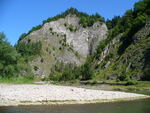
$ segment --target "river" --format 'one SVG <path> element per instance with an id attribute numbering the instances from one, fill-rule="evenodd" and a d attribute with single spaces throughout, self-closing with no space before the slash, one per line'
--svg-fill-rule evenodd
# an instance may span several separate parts
<path id="1" fill-rule="evenodd" d="M 144 100 L 133 101 L 123 102 L 105 103 L 98 104 L 94 104 L 72 105 L 48 105 L 30 106 L 25 106 L 7 107 L 0 107 L 0 113 L 150 113 L 150 99 L 146 99 Z"/>

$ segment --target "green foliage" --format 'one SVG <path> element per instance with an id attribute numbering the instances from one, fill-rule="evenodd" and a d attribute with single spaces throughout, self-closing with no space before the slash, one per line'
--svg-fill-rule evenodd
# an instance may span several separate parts
<path id="1" fill-rule="evenodd" d="M 88 80 L 92 78 L 93 74 L 93 70 L 92 65 L 93 57 L 88 57 L 84 65 L 82 65 L 80 70 L 81 72 L 82 81 L 83 80 Z"/>
<path id="2" fill-rule="evenodd" d="M 3 70 L 4 75 L 2 76 L 12 77 L 10 76 L 15 76 L 16 74 L 15 66 L 13 65 L 7 65 Z"/>
<path id="3" fill-rule="evenodd" d="M 57 65 L 55 65 L 53 69 L 51 71 L 49 78 L 50 80 L 59 81 L 68 81 L 78 79 L 80 74 L 80 68 L 73 65 L 74 64 L 69 64 L 57 63 Z"/>
<path id="4" fill-rule="evenodd" d="M 34 66 L 34 70 L 37 71 L 39 68 L 36 66 Z"/>
<path id="5" fill-rule="evenodd" d="M 17 52 L 15 47 L 13 47 L 6 41 L 4 33 L 0 33 L 0 77 L 7 78 L 17 77 L 20 76 L 25 76 L 26 74 L 31 72 L 30 67 L 29 65 L 25 63 L 25 59 Z"/>
<path id="6" fill-rule="evenodd" d="M 117 80 L 124 81 L 128 81 L 132 79 L 136 76 L 140 76 L 140 78 L 142 74 L 142 80 L 149 80 L 150 76 L 149 68 L 150 64 L 148 63 L 149 61 L 149 49 L 146 48 L 148 48 L 149 43 L 148 37 L 146 40 L 146 35 L 143 39 L 143 43 L 141 41 L 135 45 L 133 37 L 149 20 L 150 16 L 149 15 L 150 7 L 148 7 L 150 3 L 150 1 L 148 0 L 142 0 L 138 2 L 135 5 L 133 10 L 127 10 L 123 17 L 115 17 L 111 20 L 107 20 L 106 23 L 108 28 L 110 29 L 109 32 L 107 39 L 102 41 L 97 48 L 97 50 L 94 56 L 95 56 L 96 60 L 99 60 L 99 58 L 103 50 L 114 37 L 119 36 L 119 34 L 123 34 L 120 41 L 121 42 L 118 46 L 116 50 L 117 51 L 116 56 L 121 56 L 117 58 L 113 55 L 109 56 L 110 54 L 104 59 L 105 60 L 95 67 L 96 71 L 94 74 L 94 79 L 97 78 L 95 79 L 101 78 L 101 79 L 105 78 L 106 80 L 106 76 L 110 76 L 113 74 L 117 74 L 118 76 Z M 117 61 L 111 61 L 114 66 L 112 68 L 112 65 L 106 68 L 103 66 L 105 66 L 107 62 L 111 60 L 111 58 L 114 60 L 116 59 Z M 142 62 L 144 66 L 144 71 L 141 69 L 142 65 Z M 143 52 L 147 49 L 147 51 L 147 53 Z M 131 67 L 127 64 L 131 63 Z M 145 62 L 142 61 L 142 59 L 145 59 Z M 93 66 L 95 61 L 93 59 Z M 128 70 L 128 66 L 129 66 L 130 70 Z M 102 69 L 99 72 L 98 69 Z M 142 57 L 144 56 L 145 58 Z"/>
<path id="7" fill-rule="evenodd" d="M 19 74 L 17 75 L 21 76 L 25 76 L 29 73 L 31 73 L 31 71 L 32 71 L 30 66 L 27 62 L 25 58 L 21 56 L 18 60 L 17 62 L 17 66 L 15 67 L 17 67 L 17 71 Z"/>
<path id="8" fill-rule="evenodd" d="M 49 29 L 52 33 L 53 29 L 53 28 L 49 28 Z"/>
<path id="9" fill-rule="evenodd" d="M 106 22 L 106 26 L 107 24 L 108 29 L 112 29 L 113 28 L 120 22 L 121 18 L 120 16 L 116 16 L 111 20 L 108 19 Z"/>
<path id="10" fill-rule="evenodd" d="M 0 83 L 14 84 L 33 84 L 33 80 L 26 79 L 25 77 L 13 77 L 9 78 L 5 77 L 0 77 Z"/>
<path id="11" fill-rule="evenodd" d="M 59 14 L 51 18 L 47 18 L 49 19 L 43 21 L 43 24 L 53 21 L 56 21 L 61 18 L 65 18 L 67 15 L 72 14 L 73 15 L 74 14 L 78 16 L 82 13 L 78 12 L 78 10 L 73 8 L 71 8 L 67 10 L 63 13 L 61 14 Z"/>
<path id="12" fill-rule="evenodd" d="M 108 68 L 103 69 L 101 66 L 105 65 L 103 63 L 99 66 L 99 68 L 95 70 L 92 78 L 93 80 L 100 81 L 110 79 L 108 78 L 112 75 L 116 75 L 117 77 L 118 73 L 117 75 L 118 72 L 114 69 L 115 65 L 114 64 L 107 67 Z M 105 64 L 108 63 L 104 61 Z"/>
<path id="13" fill-rule="evenodd" d="M 6 37 L 4 33 L 2 32 L 0 32 L 0 41 L 1 41 L 0 43 L 2 43 L 2 41 L 3 41 L 7 40 L 5 39 Z"/>
<path id="14" fill-rule="evenodd" d="M 131 85 L 135 85 L 139 82 L 133 80 L 129 80 L 126 82 L 126 86 Z"/>
<path id="15" fill-rule="evenodd" d="M 65 22 L 64 25 L 64 26 L 72 32 L 76 32 L 78 30 L 77 26 L 75 26 L 71 24 L 69 24 Z M 64 37 L 66 37 L 65 34 Z"/>
<path id="16" fill-rule="evenodd" d="M 42 25 L 40 25 L 33 27 L 28 33 L 24 33 L 20 35 L 18 42 L 18 43 L 28 35 L 32 32 L 40 29 L 41 27 L 42 29 Z"/>
<path id="17" fill-rule="evenodd" d="M 37 26 L 32 28 L 28 33 L 29 34 L 34 31 L 38 30 L 43 27 L 41 26 L 43 25 L 39 25 Z"/>
<path id="18" fill-rule="evenodd" d="M 148 20 L 149 22 L 150 15 L 149 17 L 150 11 L 150 6 L 149 8 L 150 2 L 149 0 L 142 0 L 140 1 L 136 3 L 135 2 L 134 9 L 132 10 L 127 10 L 123 17 L 120 18 L 114 17 L 111 21 L 109 20 L 106 22 L 109 29 L 111 29 L 109 33 L 108 39 L 109 38 L 111 39 L 121 33 L 124 33 L 124 35 L 121 40 L 123 41 L 121 42 L 123 42 L 118 51 L 118 52 L 120 55 L 123 54 L 126 49 L 127 48 L 133 43 L 133 39 L 132 38 L 136 32 L 142 28 L 146 23 Z"/>
<path id="19" fill-rule="evenodd" d="M 73 64 L 67 64 L 61 63 L 57 63 L 51 71 L 49 78 L 50 80 L 59 81 L 69 81 L 79 79 L 84 80 L 88 80 L 92 78 L 93 72 L 93 71 L 91 67 L 90 62 L 92 61 L 90 57 L 89 57 L 87 61 L 84 65 L 77 67 Z"/>
<path id="20" fill-rule="evenodd" d="M 105 40 L 100 41 L 99 45 L 97 47 L 96 52 L 94 56 L 97 60 L 98 60 L 101 54 L 108 43 L 108 40 L 107 39 Z"/>
<path id="21" fill-rule="evenodd" d="M 70 15 L 75 15 L 80 18 L 81 18 L 80 21 L 80 22 L 83 26 L 86 22 L 88 25 L 89 26 L 91 26 L 94 22 L 99 21 L 104 22 L 104 18 L 102 17 L 97 13 L 95 15 L 91 15 L 91 16 L 85 13 L 81 12 L 80 13 L 77 9 L 73 8 L 71 8 L 67 10 L 63 13 L 56 16 L 52 18 L 48 18 L 48 19 L 43 21 L 43 25 L 44 24 L 48 22 L 55 21 L 61 18 L 65 18 L 67 15 L 72 14 Z M 85 22 L 83 18 L 87 19 L 86 20 Z M 64 25 L 67 26 L 66 22 Z"/>
<path id="22" fill-rule="evenodd" d="M 62 74 L 58 72 L 55 72 L 55 74 L 54 72 L 52 76 L 50 73 L 49 79 L 55 81 L 61 81 Z"/>
<path id="23" fill-rule="evenodd" d="M 24 34 L 21 34 L 19 38 L 18 43 L 28 35 L 26 33 L 22 33 Z"/>
<path id="24" fill-rule="evenodd" d="M 150 6 L 149 8 L 150 4 L 150 1 L 148 0 L 142 0 L 134 4 L 134 9 L 136 13 L 143 12 L 141 13 L 146 13 L 148 16 L 150 13 Z"/>
<path id="25" fill-rule="evenodd" d="M 4 77 L 7 76 L 7 77 L 16 76 L 17 74 L 17 68 L 16 70 L 17 66 L 16 68 L 17 64 L 17 61 L 19 57 L 19 55 L 16 50 L 16 49 L 11 46 L 6 40 L 5 38 L 5 34 L 4 33 L 0 33 L 0 76 Z"/>
<path id="26" fill-rule="evenodd" d="M 33 80 L 35 76 L 33 73 L 28 73 L 25 77 L 25 79 L 29 80 Z"/>
<path id="27" fill-rule="evenodd" d="M 122 54 L 125 50 L 133 41 L 132 37 L 141 27 L 145 25 L 145 24 L 148 20 L 149 19 L 149 15 L 150 7 L 147 6 L 150 4 L 150 1 L 148 0 L 142 0 L 134 4 L 134 10 L 127 10 L 123 17 L 119 18 L 121 17 L 115 17 L 111 20 L 107 20 L 106 23 L 109 29 L 111 29 L 109 33 L 109 34 L 108 38 L 112 38 L 111 39 L 119 34 L 124 32 L 125 34 L 123 38 L 122 37 L 123 43 L 120 47 L 119 54 Z"/>
<path id="28" fill-rule="evenodd" d="M 77 27 L 72 25 L 71 23 L 68 28 L 71 32 L 76 32 L 77 31 Z"/>
<path id="29" fill-rule="evenodd" d="M 118 79 L 121 81 L 127 81 L 129 77 L 128 76 L 125 72 L 122 72 L 120 76 L 118 76 Z"/>
<path id="30" fill-rule="evenodd" d="M 42 47 L 42 45 L 40 41 L 39 42 L 33 43 L 27 43 L 27 44 L 23 42 L 24 43 L 20 43 L 17 45 L 16 46 L 17 51 L 23 56 L 31 56 L 40 55 Z"/>
<path id="31" fill-rule="evenodd" d="M 150 81 L 150 68 L 145 68 L 144 71 L 142 78 L 142 80 L 146 80 Z"/>
<path id="32" fill-rule="evenodd" d="M 100 15 L 96 13 L 95 15 L 91 15 L 90 17 L 90 15 L 82 16 L 80 18 L 80 22 L 79 22 L 84 28 L 92 26 L 95 22 L 100 21 L 100 22 L 104 22 L 104 18 L 100 16 Z"/>
<path id="33" fill-rule="evenodd" d="M 64 25 L 66 28 L 68 25 L 68 23 L 65 22 Z"/>

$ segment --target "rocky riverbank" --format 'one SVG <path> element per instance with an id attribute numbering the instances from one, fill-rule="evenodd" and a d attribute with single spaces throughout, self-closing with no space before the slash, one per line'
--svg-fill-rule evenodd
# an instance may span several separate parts
<path id="1" fill-rule="evenodd" d="M 137 99 L 148 98 L 148 96 L 143 95 L 139 94 L 129 93 L 113 91 L 96 90 L 81 88 L 66 86 L 60 86 L 48 84 L 46 85 L 16 85 L 0 84 L 0 106 L 23 105 L 30 105 L 49 104 L 74 104 L 81 103 L 79 104 L 88 103 L 109 102 L 123 100 L 130 100 Z"/>

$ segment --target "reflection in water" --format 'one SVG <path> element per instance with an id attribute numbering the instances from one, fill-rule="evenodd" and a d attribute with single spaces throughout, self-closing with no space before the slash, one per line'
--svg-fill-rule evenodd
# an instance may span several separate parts
<path id="1" fill-rule="evenodd" d="M 146 99 L 146 100 L 135 101 L 125 102 L 112 103 L 94 104 L 76 105 L 52 105 L 34 106 L 27 106 L 9 107 L 0 107 L 0 113 L 150 113 L 150 99 Z"/>

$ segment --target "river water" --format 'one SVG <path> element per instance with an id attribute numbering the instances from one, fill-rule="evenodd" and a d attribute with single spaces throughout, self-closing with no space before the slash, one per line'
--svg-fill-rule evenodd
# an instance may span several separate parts
<path id="1" fill-rule="evenodd" d="M 146 99 L 144 100 L 132 101 L 124 102 L 106 103 L 97 104 L 93 104 L 75 105 L 48 105 L 30 106 L 26 106 L 8 107 L 0 107 L 0 113 L 150 113 L 150 99 Z"/>

